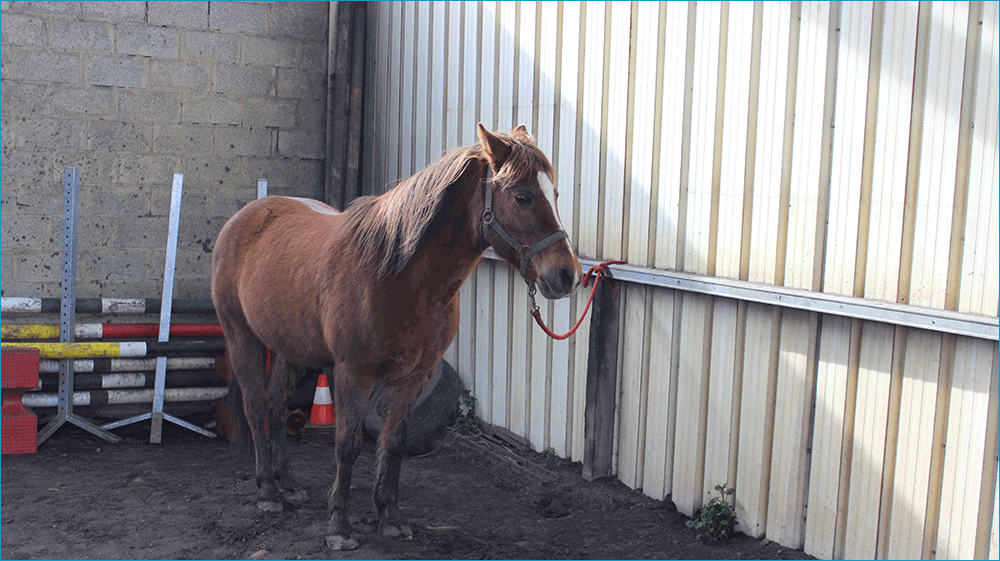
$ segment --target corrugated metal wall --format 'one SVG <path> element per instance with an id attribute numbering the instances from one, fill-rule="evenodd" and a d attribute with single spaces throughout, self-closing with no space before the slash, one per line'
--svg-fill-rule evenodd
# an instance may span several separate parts
<path id="1" fill-rule="evenodd" d="M 998 23 L 996 2 L 872 3 L 423 2 L 371 4 L 364 160 L 368 189 L 379 193 L 453 147 L 474 142 L 477 121 L 497 131 L 525 123 L 559 170 L 560 212 L 582 256 L 705 275 L 996 317 L 998 285 Z M 621 481 L 659 499 L 669 495 L 682 512 L 692 514 L 723 481 L 735 486 L 741 530 L 826 558 L 997 556 L 997 341 L 629 283 L 624 289 L 616 438 L 616 472 Z M 534 448 L 582 460 L 587 326 L 568 342 L 553 342 L 530 324 L 525 285 L 509 266 L 486 260 L 461 292 L 462 325 L 448 356 L 478 401 L 478 416 L 529 438 Z M 584 295 L 542 306 L 548 322 L 563 331 L 583 308 Z"/>

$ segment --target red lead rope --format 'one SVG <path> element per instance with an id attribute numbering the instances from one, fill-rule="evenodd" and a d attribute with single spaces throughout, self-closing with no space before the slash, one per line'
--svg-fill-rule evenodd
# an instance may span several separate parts
<path id="1" fill-rule="evenodd" d="M 582 323 L 590 307 L 595 295 L 598 282 L 602 279 L 608 266 L 614 264 L 625 264 L 625 261 L 620 261 L 612 260 L 601 263 L 590 268 L 584 278 L 583 285 L 585 289 L 591 274 L 594 274 L 595 278 L 591 294 L 584 310 L 576 324 L 566 333 L 562 335 L 557 334 L 550 330 L 544 323 L 539 309 L 535 307 L 531 310 L 531 314 L 535 319 L 540 328 L 549 336 L 557 340 L 562 340 L 566 339 L 575 333 Z"/>

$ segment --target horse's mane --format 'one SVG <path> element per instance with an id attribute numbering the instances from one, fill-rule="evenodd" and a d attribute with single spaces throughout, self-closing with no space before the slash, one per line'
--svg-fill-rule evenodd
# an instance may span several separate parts
<path id="1" fill-rule="evenodd" d="M 361 197 L 352 202 L 344 214 L 350 232 L 363 260 L 374 265 L 380 277 L 396 274 L 406 267 L 425 240 L 429 225 L 438 213 L 448 187 L 459 181 L 470 165 L 481 164 L 484 170 L 488 167 L 485 151 L 479 142 L 472 145 L 455 149 L 382 195 Z M 507 186 L 521 180 L 537 170 L 545 170 L 554 181 L 555 172 L 545 155 L 527 139 L 525 143 L 506 135 L 497 135 L 510 145 L 512 151 L 505 162 L 490 180 Z"/>

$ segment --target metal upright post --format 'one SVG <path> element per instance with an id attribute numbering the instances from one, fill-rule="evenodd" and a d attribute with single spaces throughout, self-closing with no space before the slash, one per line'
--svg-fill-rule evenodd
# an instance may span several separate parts
<path id="1" fill-rule="evenodd" d="M 183 188 L 183 174 L 175 173 L 173 177 L 163 287 L 160 310 L 160 318 L 158 342 L 169 342 L 169 335 L 172 307 L 180 213 Z M 208 437 L 216 437 L 215 433 L 167 414 L 163 410 L 167 357 L 159 356 L 156 361 L 153 402 L 151 412 L 106 424 L 105 428 L 119 427 L 147 419 L 151 419 L 150 443 L 159 444 L 162 438 L 162 421 L 166 420 Z"/>
<path id="2" fill-rule="evenodd" d="M 60 342 L 75 342 L 76 267 L 76 253 L 79 194 L 79 173 L 76 167 L 68 167 L 65 173 L 62 267 L 60 314 Z M 121 442 L 121 438 L 97 426 L 86 419 L 73 413 L 74 359 L 61 359 L 59 365 L 58 410 L 57 414 L 38 434 L 38 444 L 40 445 L 65 423 L 69 422 L 110 442 Z"/>

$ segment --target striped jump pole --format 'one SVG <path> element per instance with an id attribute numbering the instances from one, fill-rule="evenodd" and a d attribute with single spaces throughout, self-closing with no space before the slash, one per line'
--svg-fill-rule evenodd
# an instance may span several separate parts
<path id="1" fill-rule="evenodd" d="M 149 372 L 85 373 L 76 373 L 74 380 L 74 390 L 118 389 L 123 388 L 154 388 L 155 372 Z M 225 380 L 217 376 L 214 370 L 198 370 L 188 371 L 167 371 L 166 378 L 166 384 L 173 387 L 223 386 L 227 385 Z M 42 386 L 42 391 L 49 391 L 58 386 L 58 376 L 54 374 L 40 374 Z"/>
<path id="2" fill-rule="evenodd" d="M 161 308 L 161 298 L 122 299 L 102 298 L 80 298 L 75 300 L 77 314 L 146 314 L 159 313 Z M 60 298 L 32 298 L 4 297 L 0 300 L 0 313 L 58 313 L 60 309 Z M 211 300 L 189 300 L 179 299 L 171 301 L 171 308 L 173 313 L 193 314 L 198 313 L 216 313 Z"/>
<path id="3" fill-rule="evenodd" d="M 108 357 L 124 357 L 128 358 L 149 357 L 188 356 L 210 354 L 222 354 L 225 349 L 225 339 L 211 339 L 209 340 L 193 340 L 158 342 L 128 342 L 52 343 L 23 343 L 5 342 L 0 344 L 1 348 L 38 348 L 42 358 L 59 359 Z"/>
<path id="4" fill-rule="evenodd" d="M 155 370 L 156 364 L 156 358 L 97 358 L 95 359 L 77 359 L 73 360 L 74 371 L 86 373 L 95 372 L 116 372 L 149 371 Z M 216 362 L 215 357 L 172 357 L 167 359 L 167 370 L 205 370 L 215 368 Z M 41 359 L 39 363 L 39 373 L 57 373 L 59 369 L 59 361 L 55 359 Z"/>
<path id="5" fill-rule="evenodd" d="M 77 338 L 84 339 L 158 337 L 158 324 L 115 324 L 85 323 L 75 325 L 75 334 Z M 0 338 L 7 340 L 26 340 L 51 339 L 59 337 L 59 326 L 55 325 L 31 324 L 0 325 Z M 190 323 L 188 324 L 171 324 L 170 329 L 170 337 L 224 337 L 220 324 Z"/>
<path id="6" fill-rule="evenodd" d="M 154 389 L 127 389 L 125 390 L 102 390 L 80 391 L 73 392 L 72 401 L 74 406 L 96 406 L 143 403 L 152 403 L 154 398 Z M 228 392 L 228 387 L 197 387 L 193 388 L 165 388 L 163 399 L 167 402 L 178 402 L 211 401 L 225 396 Z M 58 403 L 58 394 L 52 393 L 28 392 L 22 401 L 25 406 L 34 407 L 56 407 Z M 101 427 L 105 429 L 116 428 L 115 423 L 109 423 Z"/>

